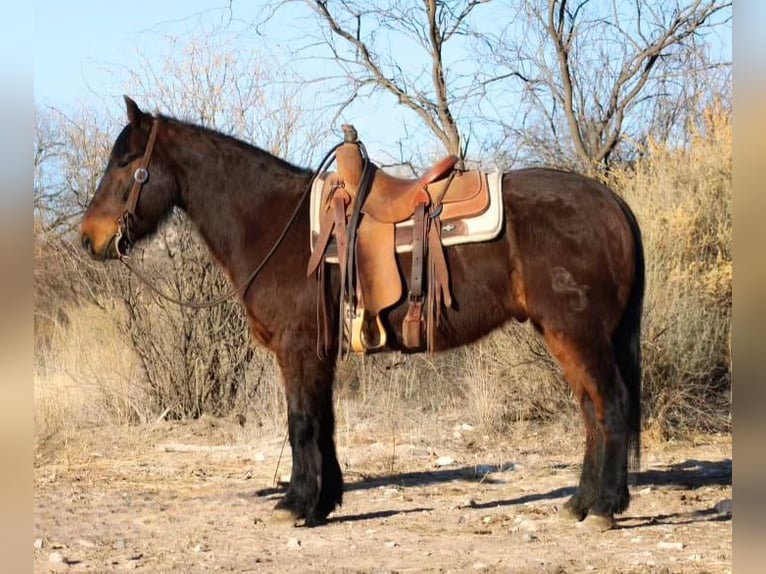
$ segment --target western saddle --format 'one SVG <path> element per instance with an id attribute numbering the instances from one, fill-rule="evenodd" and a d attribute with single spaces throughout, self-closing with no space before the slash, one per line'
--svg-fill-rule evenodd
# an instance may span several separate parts
<path id="1" fill-rule="evenodd" d="M 435 329 L 438 325 L 442 306 L 451 307 L 452 301 L 449 285 L 449 271 L 442 244 L 442 229 L 453 229 L 466 219 L 480 215 L 487 210 L 490 202 L 486 175 L 476 171 L 456 170 L 457 156 L 451 155 L 439 161 L 420 178 L 403 180 L 385 173 L 370 162 L 353 126 L 343 125 L 344 140 L 335 151 L 337 172 L 327 174 L 322 187 L 318 234 L 313 237 L 313 250 L 308 267 L 308 277 L 315 275 L 320 282 L 320 306 L 327 304 L 323 275 L 325 262 L 337 262 L 341 269 L 341 336 L 356 353 L 382 349 L 387 344 L 387 333 L 379 314 L 402 299 L 403 281 L 396 257 L 397 252 L 412 252 L 412 264 L 409 277 L 408 310 L 402 325 L 402 345 L 410 351 L 422 350 L 425 331 L 427 351 L 433 350 Z M 329 348 L 328 311 L 323 307 L 325 341 L 324 350 Z M 329 257 L 333 246 L 336 257 Z"/>

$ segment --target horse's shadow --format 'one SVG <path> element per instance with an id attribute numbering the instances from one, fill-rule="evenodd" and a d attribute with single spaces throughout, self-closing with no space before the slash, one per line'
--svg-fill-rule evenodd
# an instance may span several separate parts
<path id="1" fill-rule="evenodd" d="M 635 488 L 653 487 L 689 490 L 710 486 L 728 486 L 732 484 L 732 459 L 712 461 L 690 459 L 664 468 L 639 471 L 630 475 L 630 484 Z M 474 465 L 464 467 L 388 474 L 379 476 L 364 476 L 345 485 L 345 492 L 370 490 L 387 487 L 408 488 L 451 483 L 458 481 L 480 484 L 512 483 L 514 479 L 513 471 L 503 473 L 502 479 L 478 474 Z M 731 520 L 731 506 L 730 502 L 717 507 L 651 516 L 627 516 L 618 518 L 617 528 L 625 529 L 662 524 L 684 524 Z M 523 495 L 513 498 L 470 503 L 469 508 L 483 509 L 520 506 L 528 503 L 546 501 L 553 502 L 571 496 L 577 489 L 573 486 L 564 486 L 547 491 Z M 336 518 L 332 521 L 355 521 L 404 513 L 418 512 L 430 509 L 414 508 L 409 510 L 398 510 Z M 258 490 L 257 497 L 270 497 L 283 493 L 282 487 Z"/>
<path id="2" fill-rule="evenodd" d="M 713 461 L 706 461 L 694 459 L 689 459 L 685 461 L 671 465 L 664 469 L 655 469 L 638 472 L 633 475 L 633 484 L 640 486 L 675 486 L 692 489 L 708 486 L 727 486 L 732 484 L 732 459 Z"/>
<path id="3" fill-rule="evenodd" d="M 728 486 L 732 484 L 732 460 L 707 461 L 690 459 L 661 469 L 653 469 L 632 473 L 630 477 L 630 484 L 641 488 L 652 487 L 690 490 L 712 486 Z M 714 506 L 682 512 L 645 516 L 631 516 L 617 517 L 617 529 L 626 529 L 665 524 L 681 525 L 702 522 L 729 521 L 732 515 L 731 500 L 721 500 Z M 542 493 L 530 494 L 511 499 L 490 501 L 472 505 L 473 508 L 490 508 L 508 506 L 515 506 L 537 501 L 554 501 L 561 498 L 571 496 L 575 491 L 575 487 L 562 487 Z"/>
<path id="4" fill-rule="evenodd" d="M 631 473 L 629 482 L 635 486 L 657 486 L 661 487 L 674 486 L 682 488 L 698 488 L 708 486 L 726 486 L 732 484 L 732 459 L 709 461 L 694 459 L 690 459 L 659 469 L 652 469 Z M 464 467 L 390 474 L 379 476 L 364 476 L 359 480 L 346 485 L 345 491 L 364 490 L 388 486 L 411 487 L 452 482 L 458 480 L 489 484 L 496 482 L 505 483 L 513 482 L 513 470 L 503 472 L 501 480 L 477 472 L 477 466 L 464 466 Z M 571 489 L 559 489 L 552 490 L 553 495 L 545 498 L 556 498 L 567 495 Z M 513 468 L 513 463 L 505 463 L 501 468 Z M 571 465 L 554 465 L 554 468 L 563 468 Z"/>

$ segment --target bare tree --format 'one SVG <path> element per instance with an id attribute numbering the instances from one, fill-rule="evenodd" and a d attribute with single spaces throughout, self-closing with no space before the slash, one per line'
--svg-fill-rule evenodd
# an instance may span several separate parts
<path id="1" fill-rule="evenodd" d="M 328 49 L 332 65 L 339 69 L 344 96 L 338 103 L 336 117 L 357 100 L 381 92 L 393 97 L 397 103 L 415 114 L 446 151 L 462 159 L 466 157 L 470 137 L 467 125 L 461 130 L 457 116 L 466 103 L 481 96 L 489 79 L 484 71 L 472 66 L 468 68 L 459 64 L 472 34 L 474 11 L 488 0 L 403 2 L 391 0 L 327 2 L 322 0 L 296 0 L 312 9 L 319 22 L 320 43 Z M 315 38 L 310 35 L 303 47 L 316 48 Z M 289 4 L 289 0 L 274 3 L 278 6 Z"/>
<path id="2" fill-rule="evenodd" d="M 156 55 L 142 57 L 143 65 L 130 73 L 125 90 L 147 105 L 248 141 L 282 158 L 301 164 L 311 163 L 318 151 L 317 144 L 328 131 L 328 127 L 320 124 L 306 112 L 305 94 L 299 81 L 265 54 L 240 48 L 232 41 L 221 38 L 216 30 L 185 42 L 172 38 L 168 42 L 168 53 L 162 65 L 156 65 Z"/>
<path id="3" fill-rule="evenodd" d="M 640 0 L 607 4 L 590 0 L 549 0 L 545 5 L 527 0 L 523 4 L 524 23 L 508 28 L 503 35 L 485 44 L 497 63 L 505 67 L 521 82 L 525 121 L 519 126 L 503 125 L 511 140 L 535 150 L 545 161 L 564 164 L 586 171 L 607 167 L 616 155 L 626 159 L 649 134 L 670 137 L 676 128 L 686 129 L 687 110 L 699 111 L 705 94 L 715 90 L 710 81 L 715 78 L 719 85 L 725 85 L 731 62 L 718 59 L 707 54 L 706 34 L 730 21 L 732 4 L 724 0 L 695 0 L 660 3 Z"/>
<path id="4" fill-rule="evenodd" d="M 82 108 L 75 111 L 72 116 L 55 109 L 37 109 L 34 139 L 34 170 L 33 207 L 38 231 L 64 236 L 72 231 L 94 192 L 96 184 L 106 162 L 111 144 L 110 135 L 102 117 L 90 110 Z"/>
<path id="5" fill-rule="evenodd" d="M 465 157 L 471 144 L 472 153 L 488 154 L 504 166 L 518 158 L 528 162 L 555 164 L 588 172 L 604 168 L 615 159 L 630 159 L 650 135 L 667 139 L 686 131 L 686 123 L 704 104 L 708 93 L 729 89 L 731 62 L 710 51 L 709 34 L 730 32 L 731 2 L 726 0 L 675 0 L 663 4 L 647 0 L 625 0 L 608 3 L 591 0 L 549 0 L 543 3 L 531 0 L 424 0 L 420 2 L 342 0 L 274 0 L 275 12 L 287 4 L 304 4 L 320 22 L 319 39 L 308 30 L 295 52 L 324 63 L 327 57 L 341 78 L 326 74 L 323 80 L 343 83 L 345 97 L 337 103 L 339 112 L 376 92 L 393 96 L 400 105 L 413 112 L 447 152 Z"/>

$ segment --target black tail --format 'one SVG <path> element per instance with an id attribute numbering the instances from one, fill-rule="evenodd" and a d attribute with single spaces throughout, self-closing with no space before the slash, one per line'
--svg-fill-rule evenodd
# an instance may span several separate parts
<path id="1" fill-rule="evenodd" d="M 645 262 L 641 232 L 635 216 L 623 199 L 617 196 L 617 200 L 625 214 L 634 237 L 635 249 L 635 270 L 633 284 L 625 310 L 613 338 L 613 345 L 619 370 L 628 392 L 628 441 L 630 456 L 630 468 L 635 471 L 640 468 L 641 401 L 641 343 L 640 338 L 645 279 Z"/>

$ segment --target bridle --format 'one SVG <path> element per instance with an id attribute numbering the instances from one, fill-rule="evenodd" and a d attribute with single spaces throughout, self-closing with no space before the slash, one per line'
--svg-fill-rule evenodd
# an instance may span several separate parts
<path id="1" fill-rule="evenodd" d="M 140 162 L 133 175 L 133 180 L 129 195 L 125 205 L 125 209 L 118 219 L 118 230 L 113 240 L 115 249 L 120 260 L 127 257 L 127 253 L 120 252 L 120 241 L 124 236 L 130 245 L 133 243 L 130 231 L 130 222 L 135 216 L 135 210 L 143 187 L 149 178 L 148 166 L 150 162 L 156 140 L 158 130 L 159 120 L 154 117 L 146 148 Z"/>
<path id="2" fill-rule="evenodd" d="M 124 212 L 117 218 L 118 230 L 112 240 L 119 259 L 134 275 L 159 296 L 168 301 L 184 307 L 199 309 L 210 308 L 223 303 L 238 293 L 244 297 L 251 283 L 277 250 L 296 218 L 301 207 L 310 193 L 312 185 L 317 175 L 322 173 L 334 160 L 334 153 L 341 144 L 334 146 L 325 156 L 303 192 L 284 229 L 271 248 L 260 263 L 241 284 L 234 287 L 222 295 L 212 300 L 200 302 L 194 301 L 184 301 L 166 294 L 156 287 L 147 276 L 128 262 L 128 254 L 120 252 L 120 242 L 123 237 L 127 240 L 128 245 L 132 245 L 133 241 L 130 232 L 130 221 L 135 218 L 135 210 L 143 187 L 150 177 L 148 168 L 154 148 L 158 130 L 159 118 L 153 118 L 153 122 L 146 148 L 140 162 L 133 175 L 133 181 L 125 207 Z"/>

